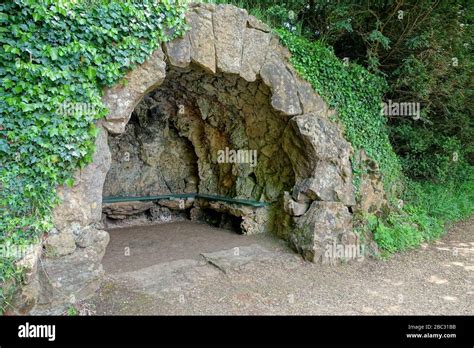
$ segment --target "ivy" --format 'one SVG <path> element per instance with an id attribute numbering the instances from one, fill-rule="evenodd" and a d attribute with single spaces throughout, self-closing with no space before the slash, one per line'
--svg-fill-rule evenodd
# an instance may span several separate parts
<path id="1" fill-rule="evenodd" d="M 122 78 L 128 70 L 141 63 L 163 42 L 182 34 L 186 28 L 184 21 L 185 6 L 174 0 L 133 0 L 125 1 L 107 0 L 85 1 L 61 0 L 16 0 L 0 4 L 0 148 L 0 245 L 27 243 L 52 227 L 51 211 L 58 202 L 55 190 L 57 186 L 65 183 L 72 185 L 74 172 L 91 162 L 95 138 L 98 132 L 93 122 L 107 115 L 107 110 L 101 100 L 103 86 L 111 86 Z M 0 284 L 6 282 L 14 273 L 14 258 L 0 257 Z M 4 296 L 0 290 L 0 303 Z"/>

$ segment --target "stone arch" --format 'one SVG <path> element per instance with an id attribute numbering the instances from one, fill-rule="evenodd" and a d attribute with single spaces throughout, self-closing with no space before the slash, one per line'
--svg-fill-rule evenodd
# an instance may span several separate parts
<path id="1" fill-rule="evenodd" d="M 53 211 L 55 229 L 45 239 L 41 261 L 32 272 L 29 283 L 22 291 L 21 307 L 25 312 L 42 313 L 52 308 L 58 308 L 65 303 L 87 297 L 96 289 L 102 273 L 101 260 L 108 242 L 108 233 L 101 229 L 102 189 L 112 160 L 107 141 L 108 134 L 119 134 L 123 133 L 133 111 L 139 102 L 150 92 L 157 89 L 165 81 L 168 69 L 187 69 L 197 67 L 207 74 L 214 76 L 226 75 L 235 77 L 249 83 L 259 81 L 270 90 L 268 101 L 275 114 L 285 120 L 281 135 L 282 150 L 290 161 L 294 175 L 294 187 L 282 192 L 272 204 L 278 211 L 272 224 L 274 231 L 290 242 L 306 259 L 327 261 L 324 251 L 328 243 L 357 243 L 352 231 L 350 207 L 355 204 L 350 157 L 353 148 L 344 139 L 338 126 L 327 117 L 333 113 L 307 82 L 301 79 L 289 62 L 289 52 L 283 47 L 267 26 L 243 10 L 231 5 L 190 4 L 186 19 L 191 29 L 183 37 L 164 44 L 154 52 L 146 62 L 132 70 L 125 76 L 126 84 L 118 84 L 104 90 L 103 102 L 109 109 L 109 115 L 97 124 L 99 131 L 92 163 L 76 173 L 74 187 L 58 187 L 61 204 Z"/>

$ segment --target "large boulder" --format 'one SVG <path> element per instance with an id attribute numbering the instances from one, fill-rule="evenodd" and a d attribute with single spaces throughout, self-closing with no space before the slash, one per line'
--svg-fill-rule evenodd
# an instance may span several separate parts
<path id="1" fill-rule="evenodd" d="M 344 139 L 337 125 L 326 118 L 311 113 L 291 118 L 285 131 L 283 141 L 283 148 L 292 162 L 296 177 L 296 184 L 293 191 L 293 197 L 297 200 L 317 200 L 337 202 L 341 202 L 347 205 L 355 205 L 355 199 L 350 158 L 352 151 L 350 144 Z"/>
<path id="2" fill-rule="evenodd" d="M 247 27 L 245 30 L 242 56 L 242 60 L 240 72 L 241 77 L 250 82 L 255 81 L 260 72 L 261 68 L 264 64 L 271 38 L 271 34 L 257 29 Z"/>
<path id="3" fill-rule="evenodd" d="M 242 54 L 245 30 L 247 21 L 247 12 L 244 10 L 231 5 L 217 5 L 213 17 L 214 34 L 215 38 L 215 44 L 217 63 L 217 69 L 225 73 L 239 74 L 241 67 Z"/>
<path id="4" fill-rule="evenodd" d="M 77 301 L 86 299 L 95 293 L 100 283 L 99 282 L 103 274 L 103 270 L 101 262 L 106 247 L 109 241 L 109 233 L 99 230 L 93 231 L 89 231 L 92 235 L 90 245 L 84 248 L 78 247 L 74 252 L 64 256 L 56 258 L 42 258 L 41 262 L 42 266 L 39 270 L 39 282 L 41 286 L 37 304 L 30 314 L 61 314 L 65 309 L 68 304 L 73 304 Z"/>
<path id="5" fill-rule="evenodd" d="M 191 61 L 202 67 L 212 73 L 216 73 L 216 57 L 214 31 L 213 27 L 212 14 L 214 10 L 214 6 L 209 4 L 210 5 L 191 5 L 189 11 L 186 16 L 186 21 L 190 27 L 189 36 L 191 47 Z"/>
<path id="6" fill-rule="evenodd" d="M 352 231 L 352 217 L 347 208 L 344 204 L 336 202 L 330 202 L 314 201 L 306 213 L 299 217 L 294 218 L 295 227 L 293 232 L 290 236 L 290 241 L 297 251 L 306 259 L 313 262 L 332 263 L 334 256 L 331 252 L 334 244 L 345 246 L 357 246 L 358 242 L 356 236 Z"/>
<path id="7" fill-rule="evenodd" d="M 270 87 L 272 93 L 271 104 L 273 108 L 279 111 L 284 115 L 290 116 L 297 115 L 302 113 L 295 78 L 287 68 L 283 57 L 279 54 L 280 48 L 277 38 L 273 38 L 269 47 L 265 62 L 260 71 L 260 75 L 265 84 Z"/>

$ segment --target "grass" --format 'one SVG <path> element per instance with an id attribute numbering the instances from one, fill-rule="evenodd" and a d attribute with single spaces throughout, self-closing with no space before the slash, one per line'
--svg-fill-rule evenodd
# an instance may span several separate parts
<path id="1" fill-rule="evenodd" d="M 431 182 L 419 182 L 411 181 L 407 183 L 404 197 L 405 201 L 403 208 L 399 211 L 390 212 L 385 219 L 378 219 L 374 216 L 369 217 L 369 227 L 373 232 L 375 240 L 385 256 L 395 252 L 402 251 L 416 247 L 425 241 L 431 241 L 442 236 L 451 224 L 469 218 L 474 212 L 474 167 L 470 166 L 461 173 L 446 181 L 437 183 Z"/>

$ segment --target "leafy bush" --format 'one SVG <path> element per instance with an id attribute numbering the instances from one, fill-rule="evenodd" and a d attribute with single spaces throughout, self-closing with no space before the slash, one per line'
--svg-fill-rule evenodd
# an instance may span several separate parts
<path id="1" fill-rule="evenodd" d="M 13 243 L 22 243 L 51 228 L 51 210 L 57 202 L 55 188 L 62 183 L 72 184 L 72 172 L 90 162 L 94 151 L 94 142 L 97 132 L 93 122 L 106 115 L 107 111 L 101 101 L 102 86 L 109 86 L 121 79 L 128 70 L 141 63 L 164 41 L 179 35 L 185 30 L 184 19 L 185 7 L 173 0 L 113 1 L 89 1 L 17 0 L 0 4 L 1 35 L 0 70 L 0 244 Z M 15 273 L 12 269 L 15 260 L 9 258 L 0 258 L 0 281 L 4 282 Z M 73 107 L 67 115 L 60 107 L 67 105 L 87 105 L 87 113 Z"/>

